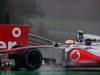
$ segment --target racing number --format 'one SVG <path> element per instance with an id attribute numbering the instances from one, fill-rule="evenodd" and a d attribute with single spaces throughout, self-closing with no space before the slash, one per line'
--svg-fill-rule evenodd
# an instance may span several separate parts
<path id="1" fill-rule="evenodd" d="M 78 61 L 80 57 L 80 52 L 78 50 L 75 50 L 71 51 L 71 53 L 69 55 L 70 60 L 73 61 Z"/>

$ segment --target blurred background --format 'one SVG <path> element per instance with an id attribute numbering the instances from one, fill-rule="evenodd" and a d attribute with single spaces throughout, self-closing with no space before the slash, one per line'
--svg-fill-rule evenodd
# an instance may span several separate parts
<path id="1" fill-rule="evenodd" d="M 2 24 L 6 24 L 23 25 L 29 25 L 30 27 L 30 32 L 36 35 L 38 35 L 45 38 L 59 42 L 63 42 L 67 39 L 75 39 L 76 34 L 78 30 L 83 29 L 87 33 L 98 35 L 100 35 L 100 0 L 0 0 L 0 23 Z"/>

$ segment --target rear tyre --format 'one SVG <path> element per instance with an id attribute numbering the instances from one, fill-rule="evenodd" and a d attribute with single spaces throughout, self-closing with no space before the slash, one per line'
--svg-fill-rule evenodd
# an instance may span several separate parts
<path id="1" fill-rule="evenodd" d="M 17 51 L 12 54 L 9 55 L 9 56 L 10 59 L 14 59 L 15 61 L 15 65 L 14 70 L 21 70 L 19 69 L 24 68 L 28 70 L 33 70 L 37 69 L 41 66 L 42 62 L 42 55 L 40 51 L 36 48 L 28 48 L 28 49 L 20 51 L 17 52 Z M 21 45 L 17 45 L 12 48 L 16 48 L 23 47 Z"/>
<path id="2" fill-rule="evenodd" d="M 23 60 L 24 58 L 24 66 L 22 66 L 28 70 L 33 70 L 37 69 L 41 66 L 42 62 L 42 55 L 40 51 L 36 48 L 29 48 L 31 49 L 27 49 L 24 53 L 23 58 L 24 56 Z"/>

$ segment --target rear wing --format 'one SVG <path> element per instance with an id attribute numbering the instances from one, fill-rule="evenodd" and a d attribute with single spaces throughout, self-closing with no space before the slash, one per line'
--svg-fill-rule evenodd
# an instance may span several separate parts
<path id="1" fill-rule="evenodd" d="M 14 45 L 18 45 L 27 46 L 28 44 L 28 39 L 29 41 L 28 37 L 29 31 L 29 27 L 26 25 L 0 25 L 0 47 L 1 51 L 3 49 L 11 49 Z"/>

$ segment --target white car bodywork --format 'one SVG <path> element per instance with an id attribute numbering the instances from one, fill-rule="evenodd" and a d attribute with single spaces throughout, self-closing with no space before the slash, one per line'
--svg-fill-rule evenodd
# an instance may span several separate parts
<path id="1" fill-rule="evenodd" d="M 99 43 L 100 41 L 100 36 L 89 34 L 84 34 L 83 37 L 84 35 L 84 39 L 89 39 L 87 38 L 98 41 Z"/>
<path id="2" fill-rule="evenodd" d="M 82 40 L 89 39 L 96 40 L 94 43 L 94 40 L 90 46 L 86 46 L 84 42 L 84 40 L 82 43 L 76 42 L 75 44 L 71 44 L 66 48 L 65 48 L 64 52 L 65 50 L 65 57 L 67 60 L 67 54 L 71 49 L 75 48 L 79 48 L 83 50 L 85 50 L 90 53 L 91 53 L 96 56 L 100 57 L 100 36 L 88 34 L 84 34 L 84 39 Z"/>

